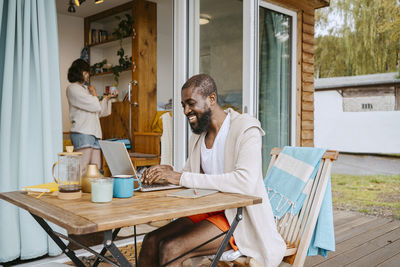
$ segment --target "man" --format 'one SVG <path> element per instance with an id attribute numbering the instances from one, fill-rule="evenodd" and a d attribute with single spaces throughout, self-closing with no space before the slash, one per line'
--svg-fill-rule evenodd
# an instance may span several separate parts
<path id="1" fill-rule="evenodd" d="M 175 172 L 171 166 L 160 165 L 147 169 L 143 176 L 143 182 L 150 184 L 166 178 L 170 183 L 177 184 L 190 188 L 216 189 L 223 192 L 238 193 L 262 197 L 264 203 L 247 207 L 243 211 L 243 218 L 237 226 L 234 236 L 230 241 L 227 249 L 239 250 L 242 254 L 253 257 L 264 266 L 278 266 L 282 259 L 286 248 L 285 243 L 277 231 L 269 201 L 262 178 L 261 161 L 261 137 L 264 133 L 258 120 L 246 114 L 240 114 L 231 109 L 225 111 L 218 105 L 216 85 L 211 77 L 205 74 L 200 74 L 192 77 L 183 85 L 181 93 L 182 105 L 193 132 L 189 144 L 189 156 L 186 164 L 182 172 Z M 139 258 L 139 266 L 157 266 L 164 264 L 185 252 L 195 247 L 228 229 L 236 214 L 236 209 L 187 217 L 178 219 L 148 234 L 144 239 Z M 180 266 L 185 259 L 196 256 L 215 254 L 223 238 L 222 237 L 172 263 L 167 266 Z"/>

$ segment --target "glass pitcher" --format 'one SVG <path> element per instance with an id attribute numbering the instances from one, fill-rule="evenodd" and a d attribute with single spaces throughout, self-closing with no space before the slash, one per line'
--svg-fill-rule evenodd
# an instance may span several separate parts
<path id="1" fill-rule="evenodd" d="M 80 165 L 82 153 L 80 152 L 72 152 L 74 147 L 67 147 L 67 152 L 58 153 L 58 161 L 53 164 L 52 169 L 52 174 L 55 181 L 58 185 L 59 192 L 70 193 L 77 192 L 81 190 L 81 170 Z M 56 177 L 55 175 L 55 168 L 58 164 L 58 172 Z"/>

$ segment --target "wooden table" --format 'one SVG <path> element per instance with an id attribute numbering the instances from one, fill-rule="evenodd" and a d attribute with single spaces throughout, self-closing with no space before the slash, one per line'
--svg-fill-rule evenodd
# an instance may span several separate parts
<path id="1" fill-rule="evenodd" d="M 201 213 L 211 212 L 228 209 L 237 208 L 238 212 L 234 221 L 229 231 L 225 232 L 225 237 L 211 266 L 216 266 L 220 256 L 226 246 L 229 239 L 242 217 L 241 212 L 243 207 L 255 204 L 261 203 L 262 199 L 258 197 L 226 193 L 219 193 L 195 199 L 185 199 L 165 196 L 180 189 L 151 192 L 136 192 L 133 197 L 125 199 L 113 198 L 112 202 L 99 204 L 91 202 L 89 193 L 83 193 L 81 199 L 73 200 L 60 200 L 56 196 L 44 195 L 38 199 L 21 191 L 0 193 L 0 198 L 28 211 L 64 252 L 78 266 L 84 266 L 82 262 L 76 257 L 74 252 L 68 249 L 59 237 L 78 243 L 68 237 L 53 231 L 48 225 L 45 220 L 52 222 L 66 229 L 69 234 L 81 235 L 100 231 L 104 231 L 104 248 L 100 254 L 82 245 L 78 244 L 98 257 L 110 262 L 108 258 L 104 256 L 107 249 L 122 266 L 131 266 L 113 242 L 120 228 L 128 226 L 133 226 L 163 220 L 183 217 Z M 97 266 L 97 260 L 93 266 Z"/>

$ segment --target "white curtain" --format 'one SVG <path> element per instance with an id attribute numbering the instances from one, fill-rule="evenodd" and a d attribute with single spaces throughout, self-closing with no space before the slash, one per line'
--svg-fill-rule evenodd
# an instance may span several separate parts
<path id="1" fill-rule="evenodd" d="M 51 181 L 51 167 L 62 147 L 62 127 L 58 45 L 57 22 L 55 0 L 0 0 L 0 175 L 0 192 L 19 190 L 25 186 L 43 183 Z M 46 254 L 55 255 L 61 252 L 29 213 L 7 202 L 0 200 L 0 263 L 10 261 L 17 258 L 25 259 L 34 258 Z"/>

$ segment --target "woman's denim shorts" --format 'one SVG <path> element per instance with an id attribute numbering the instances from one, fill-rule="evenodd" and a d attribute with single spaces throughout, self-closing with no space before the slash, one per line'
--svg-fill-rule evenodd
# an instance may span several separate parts
<path id="1" fill-rule="evenodd" d="M 70 133 L 70 137 L 73 147 L 74 145 L 74 150 L 86 148 L 89 148 L 100 149 L 100 146 L 98 140 L 99 139 L 92 135 L 90 135 L 74 132 L 72 132 Z"/>

